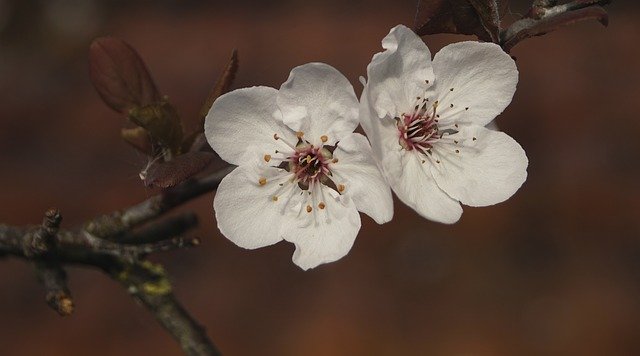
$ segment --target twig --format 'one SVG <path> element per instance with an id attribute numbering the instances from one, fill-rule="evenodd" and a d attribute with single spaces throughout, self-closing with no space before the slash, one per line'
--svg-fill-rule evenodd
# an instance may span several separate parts
<path id="1" fill-rule="evenodd" d="M 105 239 L 117 239 L 125 232 L 148 221 L 154 219 L 173 208 L 182 204 L 191 199 L 216 189 L 220 182 L 234 167 L 228 167 L 202 178 L 187 181 L 175 187 L 168 189 L 162 193 L 148 199 L 141 203 L 128 208 L 124 210 L 101 216 L 89 222 L 85 225 L 85 229 L 93 235 Z"/>
<path id="2" fill-rule="evenodd" d="M 46 291 L 46 300 L 49 306 L 62 316 L 68 316 L 72 314 L 74 309 L 74 305 L 67 283 L 66 273 L 59 263 L 55 261 L 47 259 L 43 259 L 35 261 L 35 268 L 38 278 L 44 286 Z"/>
<path id="3" fill-rule="evenodd" d="M 188 212 L 189 213 L 182 214 L 157 221 L 148 226 L 144 226 L 135 230 L 128 234 L 119 236 L 116 241 L 129 244 L 140 244 L 151 243 L 164 240 L 173 237 L 178 236 L 195 227 L 198 223 L 198 218 L 194 213 Z"/>
<path id="4" fill-rule="evenodd" d="M 126 265 L 114 271 L 108 271 L 123 284 L 133 297 L 151 311 L 159 322 L 176 338 L 186 355 L 219 355 L 220 353 L 207 337 L 205 329 L 193 319 L 176 299 L 171 290 L 171 286 L 163 269 L 158 265 L 146 262 L 130 265 Z"/>
<path id="5" fill-rule="evenodd" d="M 163 268 L 144 259 L 149 253 L 199 245 L 200 239 L 177 237 L 195 226 L 198 220 L 192 212 L 161 220 L 157 219 L 173 208 L 201 195 L 214 190 L 233 167 L 228 167 L 201 178 L 183 183 L 122 211 L 108 214 L 84 224 L 82 228 L 68 230 L 59 228 L 61 217 L 57 210 L 48 210 L 42 225 L 21 227 L 0 225 L 0 256 L 11 255 L 33 262 L 38 276 L 47 291 L 46 298 L 49 305 L 62 315 L 70 315 L 73 311 L 73 303 L 66 281 L 66 274 L 62 266 L 73 264 L 100 269 L 119 282 L 131 293 L 134 298 L 151 311 L 164 328 L 177 340 L 187 355 L 219 355 L 218 351 L 206 334 L 205 330 L 191 317 L 174 296 L 170 282 Z"/>
<path id="6" fill-rule="evenodd" d="M 568 3 L 557 5 L 557 1 L 553 0 L 536 0 L 533 4 L 527 15 L 523 18 L 515 22 L 501 34 L 501 45 L 507 54 L 516 45 L 524 39 L 545 34 L 559 27 L 582 20 L 591 19 L 599 20 L 605 27 L 608 23 L 608 17 L 606 11 L 600 6 L 609 4 L 612 0 L 576 0 Z"/>

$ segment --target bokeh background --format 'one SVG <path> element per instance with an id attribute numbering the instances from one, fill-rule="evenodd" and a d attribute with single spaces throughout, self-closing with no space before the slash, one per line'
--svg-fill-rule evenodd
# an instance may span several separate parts
<path id="1" fill-rule="evenodd" d="M 395 220 L 381 227 L 363 215 L 363 227 L 351 253 L 341 261 L 304 273 L 290 262 L 293 246 L 286 243 L 254 251 L 244 251 L 218 233 L 211 208 L 213 193 L 185 206 L 200 213 L 201 226 L 191 234 L 204 238 L 202 247 L 156 257 L 167 265 L 178 297 L 206 328 L 220 349 L 228 355 L 640 355 L 640 122 L 638 113 L 640 94 L 640 16 L 638 2 L 618 1 L 609 7 L 611 19 L 608 29 L 590 21 L 521 43 L 514 51 L 521 76 L 514 101 L 497 120 L 499 127 L 521 143 L 530 158 L 529 179 L 513 198 L 494 207 L 465 209 L 461 222 L 450 227 L 426 221 L 397 201 Z M 11 224 L 39 223 L 46 208 L 56 206 L 63 212 L 65 226 L 72 226 L 96 215 L 133 204 L 154 193 L 141 185 L 136 175 L 146 161 L 118 138 L 124 119 L 103 104 L 88 80 L 87 51 L 91 39 L 108 33 L 127 40 L 143 55 L 163 93 L 167 94 L 192 126 L 201 104 L 233 48 L 238 48 L 241 62 L 235 87 L 282 84 L 292 67 L 315 60 L 336 66 L 361 90 L 358 79 L 392 25 L 413 23 L 415 1 L 266 1 L 0 0 L 0 221 Z M 47 307 L 32 267 L 11 257 L 0 261 L 0 355 L 179 355 L 181 350 L 145 309 L 135 304 L 121 287 L 96 271 L 70 267 L 70 285 L 76 304 L 75 315 L 62 319 Z M 464 36 L 436 35 L 424 38 L 433 51 Z M 513 12 L 523 12 L 522 1 L 514 1 Z"/>

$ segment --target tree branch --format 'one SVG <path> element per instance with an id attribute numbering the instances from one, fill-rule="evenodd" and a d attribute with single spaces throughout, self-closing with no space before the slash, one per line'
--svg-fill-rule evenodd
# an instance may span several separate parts
<path id="1" fill-rule="evenodd" d="M 500 42 L 502 47 L 507 53 L 520 42 L 527 38 L 543 35 L 560 27 L 584 20 L 595 19 L 602 23 L 604 26 L 608 26 L 608 13 L 600 6 L 609 4 L 612 0 L 576 0 L 564 4 L 556 5 L 557 0 L 536 0 L 525 17 L 513 23 L 509 28 L 502 32 Z"/>
<path id="2" fill-rule="evenodd" d="M 89 222 L 85 225 L 85 229 L 93 235 L 101 238 L 110 239 L 117 239 L 125 232 L 135 227 L 154 219 L 175 207 L 180 205 L 191 199 L 216 189 L 223 177 L 236 167 L 230 166 L 199 179 L 189 180 L 175 187 L 168 189 L 157 195 L 129 208 L 106 215 L 101 216 Z"/>
<path id="3" fill-rule="evenodd" d="M 0 225 L 0 256 L 12 255 L 32 262 L 39 278 L 46 290 L 46 302 L 61 315 L 71 315 L 74 305 L 66 280 L 66 273 L 62 267 L 71 264 L 100 269 L 124 286 L 134 298 L 151 311 L 164 328 L 177 340 L 187 355 L 219 355 L 218 351 L 206 334 L 205 330 L 191 317 L 174 296 L 170 282 L 162 266 L 149 262 L 145 257 L 151 253 L 199 245 L 200 239 L 177 237 L 197 225 L 197 216 L 191 212 L 159 220 L 168 211 L 194 198 L 216 189 L 220 182 L 234 167 L 228 167 L 201 178 L 188 181 L 158 194 L 132 207 L 96 218 L 75 229 L 59 229 L 61 217 L 58 211 L 53 209 L 46 213 L 42 225 L 20 227 Z"/>

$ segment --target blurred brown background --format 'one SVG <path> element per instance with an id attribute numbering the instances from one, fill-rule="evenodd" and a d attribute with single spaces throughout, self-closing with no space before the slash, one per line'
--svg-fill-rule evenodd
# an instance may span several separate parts
<path id="1" fill-rule="evenodd" d="M 529 177 L 522 189 L 504 204 L 480 209 L 466 208 L 460 223 L 449 227 L 424 220 L 398 202 L 394 221 L 380 227 L 364 216 L 363 228 L 349 257 L 305 273 L 290 262 L 293 246 L 285 243 L 254 251 L 243 251 L 218 234 L 212 211 L 212 193 L 186 206 L 200 214 L 202 225 L 194 234 L 203 238 L 202 248 L 162 255 L 182 301 L 204 326 L 226 355 L 583 355 L 640 354 L 640 123 L 638 109 L 640 74 L 640 20 L 638 2 L 620 1 L 609 7 L 612 22 L 607 30 L 592 21 L 524 42 L 515 49 L 521 79 L 512 105 L 498 119 L 499 127 L 518 140 L 530 156 Z M 124 120 L 104 106 L 88 80 L 87 49 L 92 38 L 109 33 L 129 41 L 144 57 L 162 91 L 171 97 L 182 115 L 193 124 L 200 105 L 233 48 L 238 48 L 241 64 L 235 87 L 282 84 L 292 67 L 311 61 L 327 62 L 338 68 L 355 84 L 391 26 L 413 23 L 414 1 L 250 1 L 0 0 L 0 221 L 12 224 L 38 223 L 46 207 L 60 207 L 68 227 L 92 217 L 139 201 L 153 193 L 142 186 L 136 176 L 145 160 L 118 139 Z M 31 267 L 18 259 L 0 260 L 0 355 L 179 355 L 180 349 L 145 309 L 135 304 L 121 287 L 96 271 L 70 268 L 70 284 L 77 306 L 74 316 L 62 319 L 47 307 Z M 439 35 L 425 38 L 433 53 L 447 43 L 466 37 Z M 525 8 L 516 1 L 514 13 Z"/>

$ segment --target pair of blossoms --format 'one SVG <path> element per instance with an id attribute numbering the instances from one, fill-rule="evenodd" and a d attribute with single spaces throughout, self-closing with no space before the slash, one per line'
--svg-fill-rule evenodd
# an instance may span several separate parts
<path id="1" fill-rule="evenodd" d="M 219 229 L 229 239 L 240 247 L 254 249 L 274 244 L 282 240 L 295 244 L 293 262 L 304 270 L 341 259 L 351 249 L 361 225 L 359 210 L 381 225 L 393 218 L 392 188 L 399 199 L 427 219 L 448 224 L 458 221 L 462 213 L 461 203 L 470 206 L 488 206 L 504 201 L 516 192 L 526 179 L 527 157 L 519 144 L 506 134 L 485 127 L 510 103 L 516 88 L 518 74 L 514 61 L 494 43 L 462 42 L 446 46 L 432 58 L 425 43 L 408 27 L 396 26 L 382 41 L 384 51 L 375 55 L 367 68 L 368 79 L 359 102 L 349 81 L 333 67 L 318 62 L 295 67 L 279 90 L 267 87 L 255 87 L 236 90 L 222 96 L 214 103 L 206 119 L 205 132 L 209 143 L 222 159 L 238 167 L 222 180 L 215 196 L 214 207 Z M 353 132 L 361 124 L 368 137 Z"/>

